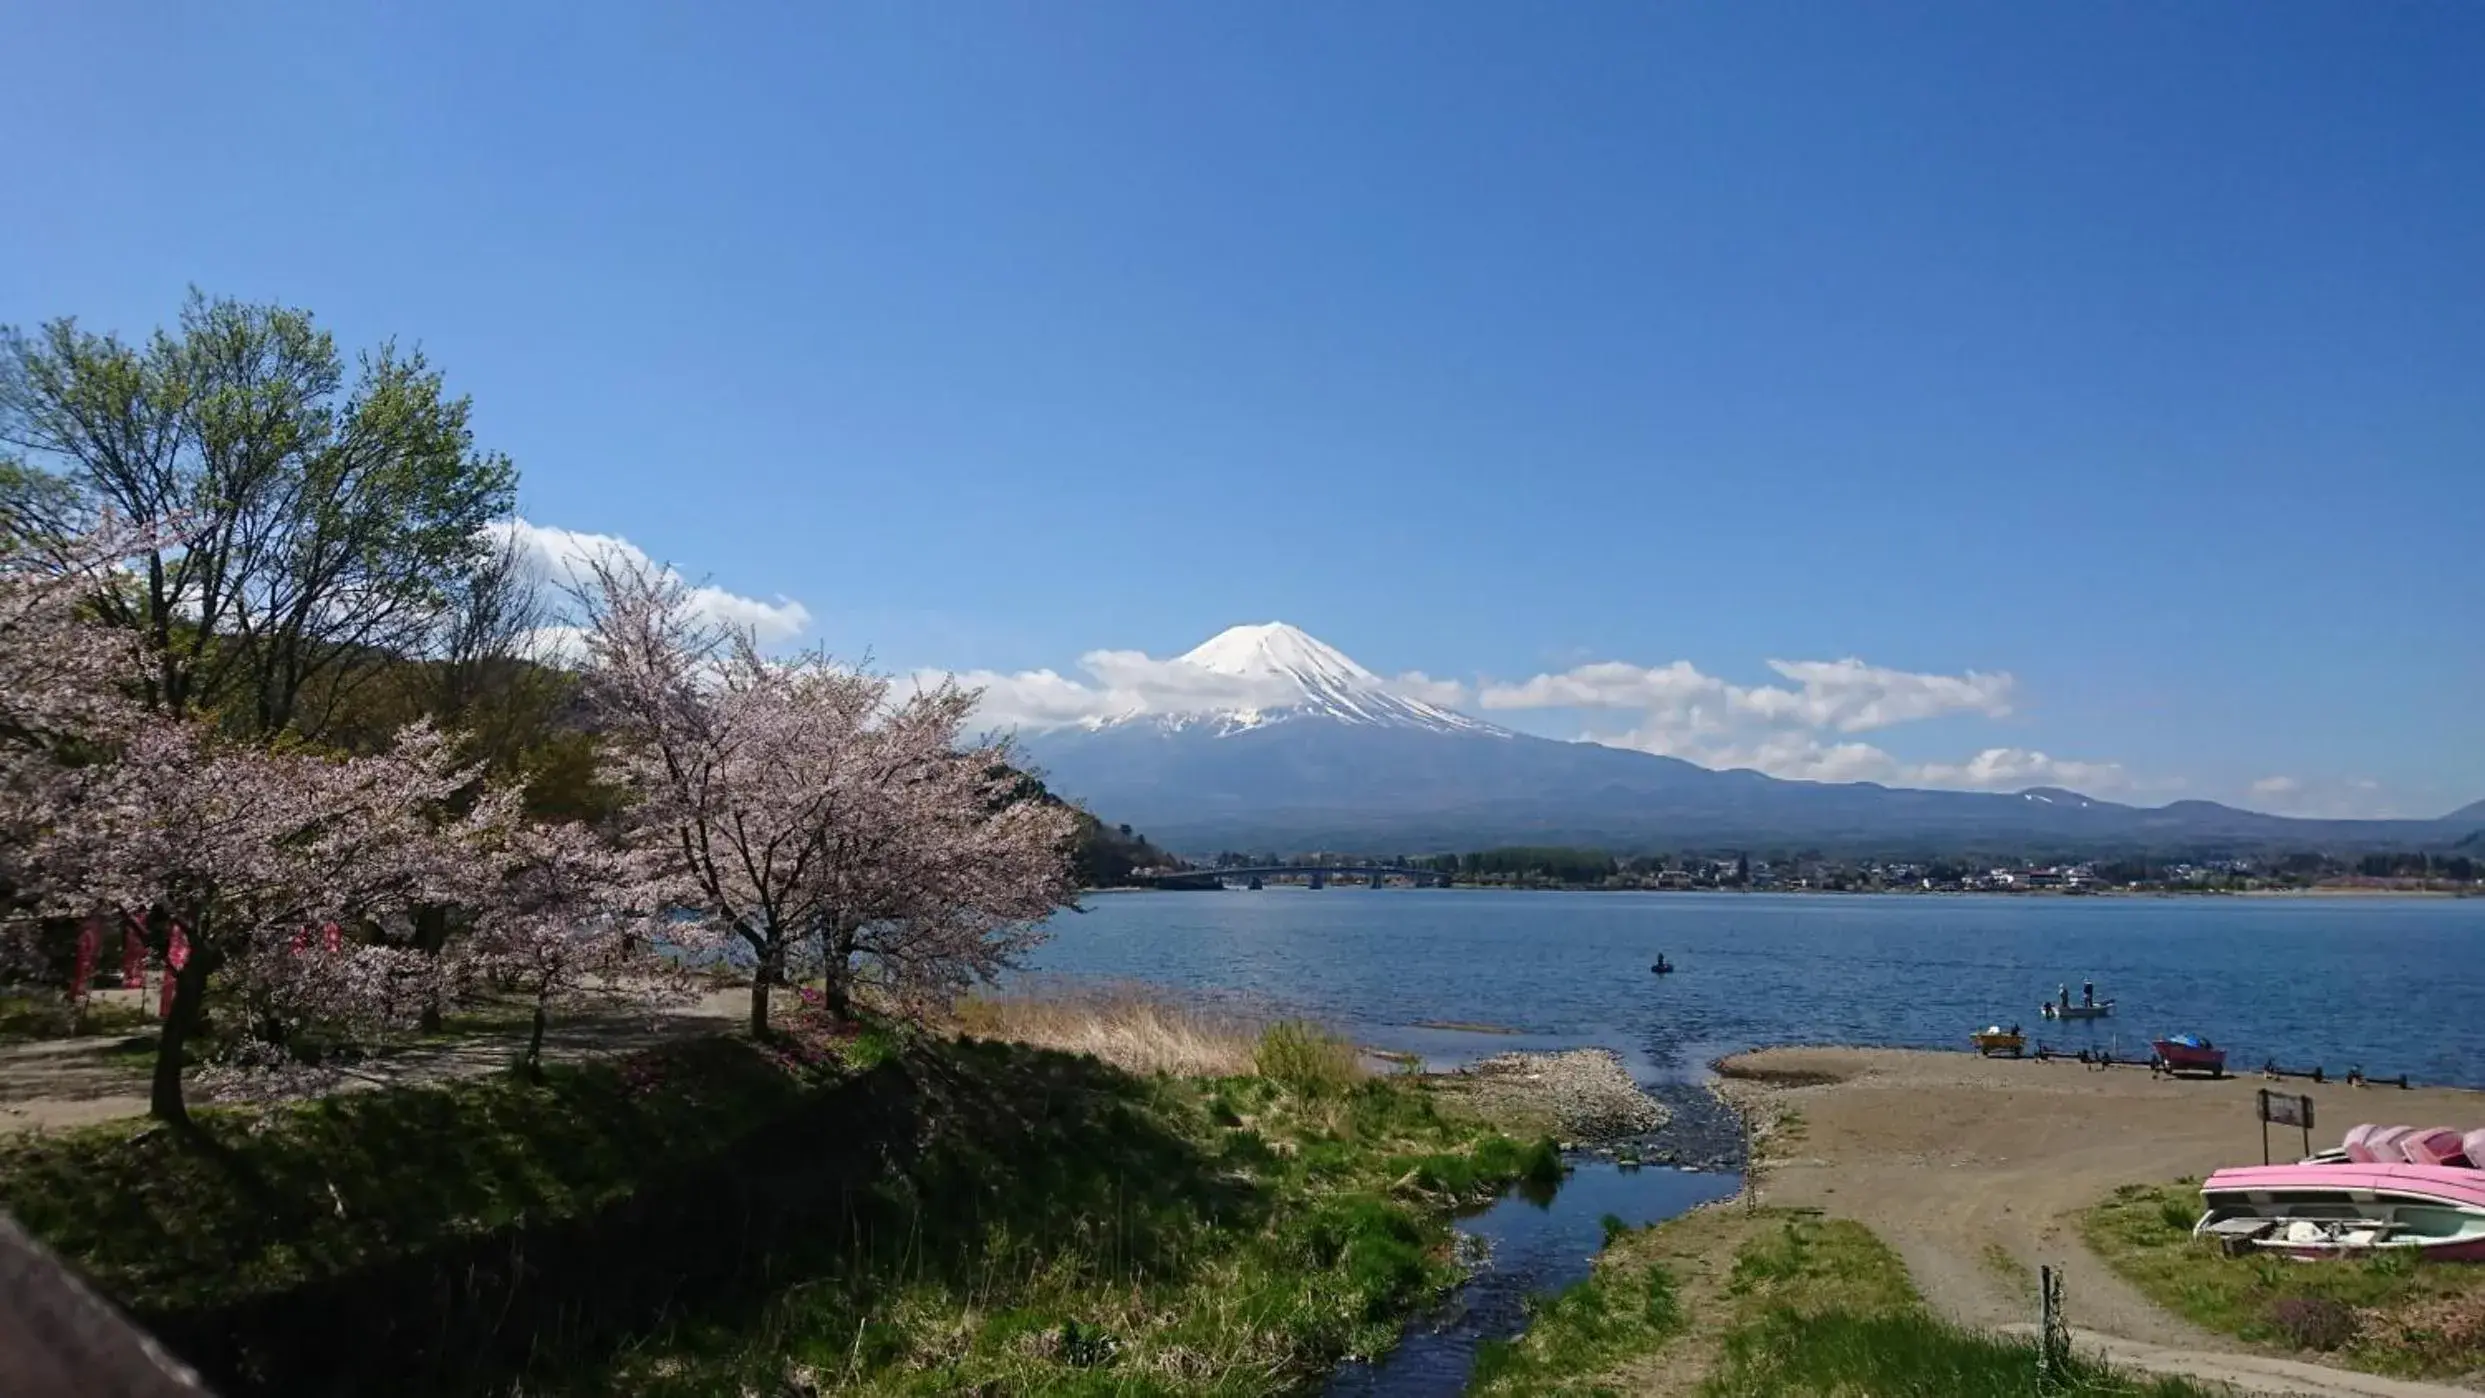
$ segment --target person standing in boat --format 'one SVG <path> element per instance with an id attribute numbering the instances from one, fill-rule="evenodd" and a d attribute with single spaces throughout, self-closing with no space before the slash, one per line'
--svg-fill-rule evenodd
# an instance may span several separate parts
<path id="1" fill-rule="evenodd" d="M 2093 1008 L 2096 1004 L 2093 981 L 2084 981 L 2083 986 L 2083 1003 L 2086 1007 Z"/>
<path id="2" fill-rule="evenodd" d="M 2070 1005 L 2070 998 L 2067 983 L 2063 983 L 2058 988 L 2058 1000 L 2061 1008 L 2067 1012 Z"/>

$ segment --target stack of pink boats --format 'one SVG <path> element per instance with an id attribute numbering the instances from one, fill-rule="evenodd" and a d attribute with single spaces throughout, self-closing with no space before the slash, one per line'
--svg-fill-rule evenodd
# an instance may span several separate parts
<path id="1" fill-rule="evenodd" d="M 2201 1186 L 2207 1211 L 2195 1228 L 2195 1237 L 2215 1238 L 2236 1252 L 2265 1251 L 2305 1258 L 2371 1254 L 2375 1250 L 2410 1250 L 2421 1257 L 2449 1260 L 2485 1260 L 2485 1129 L 2464 1133 L 2448 1128 L 2367 1125 L 2352 1128 L 2338 1147 L 2294 1164 L 2217 1170 Z"/>

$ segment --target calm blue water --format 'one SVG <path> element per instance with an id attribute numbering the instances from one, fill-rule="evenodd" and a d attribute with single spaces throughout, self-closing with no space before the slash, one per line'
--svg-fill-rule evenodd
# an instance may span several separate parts
<path id="1" fill-rule="evenodd" d="M 1375 1042 L 1446 1058 L 1541 1044 L 1605 1044 L 1632 1053 L 1649 1075 L 1686 1074 L 1723 1052 L 1773 1042 L 1839 1043 L 1960 1049 L 1972 1028 L 2016 1021 L 2045 1043 L 2144 1054 L 2148 1038 L 2192 1030 L 2229 1049 L 2231 1065 L 2348 1066 L 2430 1082 L 2485 1087 L 2485 900 L 1612 894 L 1337 888 L 1096 896 L 1085 913 L 1063 915 L 1031 966 L 1043 972 L 1146 980 L 1272 1004 L 1334 1021 Z M 2036 1008 L 2067 980 L 2075 997 L 2084 978 L 2119 1003 L 2115 1018 L 2090 1024 L 2044 1024 Z M 1478 1021 L 1527 1031 L 1518 1041 L 1418 1030 L 1419 1020 Z M 1660 979 L 1646 969 L 1662 949 L 1679 971 Z"/>

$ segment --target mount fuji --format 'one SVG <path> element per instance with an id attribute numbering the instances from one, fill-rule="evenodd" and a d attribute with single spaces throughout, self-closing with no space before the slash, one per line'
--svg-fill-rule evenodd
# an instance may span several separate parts
<path id="1" fill-rule="evenodd" d="M 1507 731 L 1423 701 L 1391 692 L 1386 681 L 1329 645 L 1286 623 L 1270 623 L 1232 627 L 1177 658 L 1202 674 L 1202 698 L 1213 695 L 1230 705 L 1222 708 L 1188 708 L 1147 714 L 1133 713 L 1089 724 L 1093 729 L 1141 722 L 1169 732 L 1198 728 L 1221 738 L 1269 724 L 1304 722 L 1452 734 L 1469 733 L 1511 736 Z"/>
<path id="2" fill-rule="evenodd" d="M 1975 793 L 1782 780 L 1749 770 L 1713 770 L 1674 757 L 1516 733 L 1419 698 L 1296 627 L 1274 622 L 1230 628 L 1180 657 L 1148 706 L 1021 738 L 1054 790 L 1144 829 L 1160 843 L 1193 852 L 1257 849 L 1412 853 L 1514 844 L 1589 844 L 1627 851 L 1795 846 L 1896 855 L 1979 851 L 2041 854 L 2120 851 L 2219 852 L 2272 848 L 2407 848 L 2449 844 L 2474 833 L 2485 821 L 2301 821 L 2192 800 L 2154 809 L 2116 804 L 2049 787 L 2014 793 Z"/>

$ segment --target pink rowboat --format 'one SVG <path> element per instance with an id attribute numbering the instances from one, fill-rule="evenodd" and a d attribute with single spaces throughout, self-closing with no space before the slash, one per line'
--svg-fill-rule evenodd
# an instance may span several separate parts
<path id="1" fill-rule="evenodd" d="M 2201 1185 L 2206 1211 L 2194 1230 L 2195 1237 L 2220 1239 L 2239 1251 L 2258 1250 L 2296 1258 L 2319 1259 L 2408 1250 L 2428 1260 L 2485 1260 L 2485 1170 L 2438 1164 L 2369 1164 L 2350 1162 L 2231 1168 L 2215 1172 Z"/>

